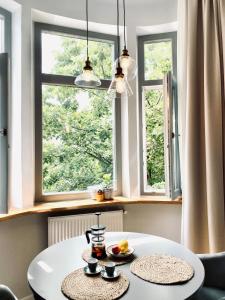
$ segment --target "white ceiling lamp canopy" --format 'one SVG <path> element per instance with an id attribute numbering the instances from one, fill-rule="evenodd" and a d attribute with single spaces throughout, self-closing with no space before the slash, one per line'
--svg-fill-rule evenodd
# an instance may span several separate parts
<path id="1" fill-rule="evenodd" d="M 91 62 L 89 58 L 89 29 L 88 24 L 89 26 L 88 19 L 88 0 L 86 0 L 86 23 L 87 41 L 87 58 L 85 62 L 85 67 L 84 65 L 83 71 L 80 75 L 76 77 L 75 82 L 74 82 L 76 86 L 87 88 L 97 87 L 101 85 L 101 81 L 100 80 L 94 73 L 93 69 L 91 65 Z"/>

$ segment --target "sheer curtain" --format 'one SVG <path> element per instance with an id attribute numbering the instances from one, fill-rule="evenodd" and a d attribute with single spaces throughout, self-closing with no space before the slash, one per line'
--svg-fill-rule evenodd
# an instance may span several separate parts
<path id="1" fill-rule="evenodd" d="M 198 253 L 225 251 L 225 245 L 225 0 L 178 0 L 178 21 L 179 27 L 178 31 L 179 69 L 179 81 L 180 121 L 182 140 L 182 156 L 183 200 L 182 240 L 185 246 Z"/>

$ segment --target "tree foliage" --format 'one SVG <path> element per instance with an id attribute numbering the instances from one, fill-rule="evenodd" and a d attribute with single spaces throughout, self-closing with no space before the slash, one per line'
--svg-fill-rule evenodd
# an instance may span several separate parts
<path id="1" fill-rule="evenodd" d="M 106 90 L 85 90 L 74 87 L 60 86 L 53 86 L 43 86 L 42 97 L 43 101 L 43 187 L 45 192 L 63 192 L 85 190 L 90 185 L 102 183 L 104 174 L 111 174 L 112 178 L 113 166 L 112 124 L 113 108 L 112 101 L 108 96 Z M 84 40 L 74 39 L 62 37 L 61 48 L 55 54 L 55 64 L 52 70 L 52 74 L 69 74 L 81 72 L 84 62 L 84 57 L 83 52 L 86 45 Z M 111 44 L 90 41 L 90 54 L 95 71 L 102 78 L 110 78 L 112 71 L 112 54 L 113 48 Z"/>
<path id="2" fill-rule="evenodd" d="M 165 188 L 164 155 L 164 120 L 163 115 L 164 109 L 162 89 L 152 89 L 145 92 L 145 108 L 146 130 L 146 149 L 147 171 L 147 177 L 148 183 L 151 187 L 159 189 Z"/>
<path id="3" fill-rule="evenodd" d="M 86 90 L 75 87 L 66 86 L 44 85 L 42 89 L 43 114 L 43 188 L 44 192 L 64 192 L 86 190 L 88 186 L 99 184 L 103 182 L 109 186 L 113 176 L 113 104 L 106 91 L 90 89 Z M 146 142 L 148 185 L 160 188 L 164 187 L 164 144 L 163 121 L 163 102 L 161 90 L 148 90 L 145 95 Z M 51 71 L 52 74 L 69 75 L 78 75 L 82 70 L 86 56 L 86 40 L 62 36 L 60 48 L 54 52 L 54 66 Z M 104 42 L 89 41 L 89 53 L 95 73 L 102 79 L 110 79 L 112 75 L 114 49 L 112 44 Z M 168 45 L 164 47 L 148 46 L 145 51 L 146 77 L 161 78 L 163 73 L 171 68 L 170 50 Z"/>
<path id="4" fill-rule="evenodd" d="M 172 69 L 172 45 L 171 41 L 162 41 L 160 42 L 154 42 L 145 44 L 145 79 L 148 80 L 163 79 L 164 74 L 170 70 Z"/>
<path id="5" fill-rule="evenodd" d="M 164 143 L 164 104 L 162 87 L 153 87 L 153 88 L 145 92 L 145 112 L 146 134 L 146 152 L 147 182 L 150 187 L 157 189 L 165 189 L 165 166 Z M 159 42 L 156 42 L 145 44 L 145 80 L 154 80 L 163 79 L 165 73 L 172 69 L 172 45 L 170 41 L 163 41 Z"/>

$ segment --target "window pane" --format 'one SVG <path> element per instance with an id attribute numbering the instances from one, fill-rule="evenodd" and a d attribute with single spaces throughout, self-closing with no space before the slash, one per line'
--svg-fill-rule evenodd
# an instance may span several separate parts
<path id="1" fill-rule="evenodd" d="M 163 79 L 165 73 L 172 70 L 172 42 L 170 41 L 162 41 L 158 42 L 149 42 L 144 44 L 144 54 L 145 76 L 145 80 L 152 80 Z"/>
<path id="2" fill-rule="evenodd" d="M 162 193 L 165 189 L 165 178 L 164 155 L 164 111 L 163 92 L 162 87 L 152 87 L 150 88 L 145 88 L 143 101 L 145 126 L 144 127 L 144 144 L 143 146 L 145 150 L 144 165 L 145 165 L 144 172 L 145 192 L 150 192 L 162 190 Z"/>
<path id="3" fill-rule="evenodd" d="M 86 190 L 88 186 L 102 183 L 104 174 L 110 174 L 113 179 L 113 148 L 112 144 L 113 134 L 113 108 L 112 101 L 108 98 L 107 91 L 103 90 L 82 90 L 74 87 L 56 86 L 50 86 L 44 85 L 42 89 L 43 107 L 43 117 L 42 121 L 43 127 L 43 193 L 60 192 L 81 191 Z"/>
<path id="4" fill-rule="evenodd" d="M 4 52 L 4 17 L 0 15 L 0 53 Z"/>
<path id="5" fill-rule="evenodd" d="M 79 75 L 82 71 L 86 57 L 86 40 L 76 37 L 59 35 L 48 33 L 42 32 L 42 72 L 51 74 L 75 76 Z M 89 54 L 93 69 L 97 76 L 102 79 L 109 79 L 112 77 L 112 73 L 114 53 L 114 46 L 112 42 L 95 41 L 89 40 Z"/>
<path id="6" fill-rule="evenodd" d="M 8 178 L 7 174 L 8 168 L 8 141 L 7 136 L 0 135 L 0 214 L 3 213 L 8 213 L 7 208 L 7 198 L 8 192 L 7 188 Z M 3 53 L 1 54 L 0 55 L 0 128 L 7 128 L 8 126 L 7 114 L 8 108 L 7 109 L 8 99 L 8 58 L 7 54 Z"/>

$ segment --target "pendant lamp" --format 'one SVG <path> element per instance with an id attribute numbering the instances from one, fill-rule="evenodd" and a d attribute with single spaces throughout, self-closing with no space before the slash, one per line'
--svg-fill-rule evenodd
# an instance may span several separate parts
<path id="1" fill-rule="evenodd" d="M 108 93 L 115 92 L 120 94 L 124 94 L 128 95 L 128 96 L 133 94 L 129 84 L 123 72 L 123 70 L 120 64 L 120 60 L 118 59 L 117 58 L 116 68 L 116 72 L 111 83 L 109 88 Z M 120 49 L 120 45 L 119 26 L 119 0 L 117 0 L 117 47 L 118 45 L 117 53 L 117 57 L 119 57 Z"/>
<path id="2" fill-rule="evenodd" d="M 101 82 L 99 78 L 94 74 L 93 69 L 91 65 L 91 62 L 89 58 L 89 33 L 88 10 L 88 0 L 86 0 L 86 31 L 87 35 L 86 36 L 87 44 L 86 48 L 87 52 L 87 58 L 85 62 L 85 67 L 84 65 L 83 72 L 78 76 L 77 76 L 74 83 L 79 87 L 83 87 L 88 88 L 97 87 L 101 85 Z"/>
<path id="3" fill-rule="evenodd" d="M 122 68 L 123 72 L 125 76 L 129 81 L 134 79 L 136 77 L 137 69 L 136 61 L 129 55 L 126 42 L 126 9 L 125 0 L 123 0 L 123 17 L 124 25 L 123 23 L 124 35 L 124 48 L 120 57 L 119 58 L 120 64 Z"/>

